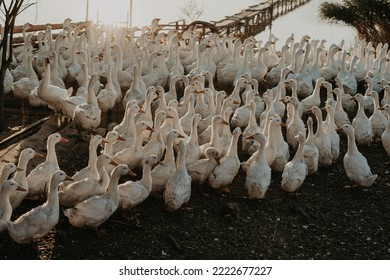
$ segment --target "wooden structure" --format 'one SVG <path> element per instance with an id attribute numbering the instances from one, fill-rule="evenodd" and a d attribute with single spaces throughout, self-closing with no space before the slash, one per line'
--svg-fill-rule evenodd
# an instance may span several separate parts
<path id="1" fill-rule="evenodd" d="M 262 2 L 256 5 L 253 5 L 242 11 L 219 21 L 213 22 L 218 32 L 226 35 L 235 34 L 240 34 L 242 38 L 256 35 L 265 30 L 266 27 L 271 25 L 273 20 L 280 16 L 285 14 L 293 10 L 310 1 L 311 0 L 271 0 Z"/>
<path id="2" fill-rule="evenodd" d="M 216 33 L 229 35 L 232 34 L 238 34 L 244 39 L 250 36 L 254 36 L 265 30 L 267 26 L 271 26 L 274 19 L 275 19 L 309 2 L 311 0 L 270 0 L 266 1 L 263 1 L 258 4 L 249 6 L 248 8 L 218 21 L 207 22 L 203 21 L 195 21 L 187 25 L 182 20 L 167 24 L 160 25 L 160 30 L 164 31 L 174 29 L 178 31 L 182 31 L 193 28 L 201 31 L 203 35 L 211 33 Z"/>
<path id="3" fill-rule="evenodd" d="M 195 21 L 187 25 L 183 19 L 166 24 L 159 24 L 159 30 L 162 31 L 176 30 L 180 32 L 193 28 L 201 31 L 203 35 L 211 33 L 216 33 L 228 35 L 235 34 L 239 34 L 242 39 L 244 39 L 250 36 L 254 36 L 265 30 L 267 26 L 271 26 L 274 19 L 291 11 L 310 1 L 311 0 L 270 0 L 266 1 L 263 1 L 258 4 L 249 6 L 248 8 L 218 21 L 207 22 L 203 21 Z M 30 32 L 46 30 L 48 25 L 52 26 L 52 30 L 62 29 L 63 24 L 48 24 L 44 25 L 34 25 L 27 31 Z M 78 25 L 81 29 L 94 23 L 90 22 L 86 22 L 72 23 L 72 25 Z M 16 26 L 14 30 L 14 34 L 22 33 L 22 26 Z M 23 42 L 22 38 L 15 36 L 14 43 L 21 43 Z"/>

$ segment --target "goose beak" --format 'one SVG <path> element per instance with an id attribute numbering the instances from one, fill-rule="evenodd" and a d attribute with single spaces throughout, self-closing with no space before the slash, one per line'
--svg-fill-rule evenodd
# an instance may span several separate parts
<path id="1" fill-rule="evenodd" d="M 152 132 L 155 130 L 149 126 L 147 126 L 146 130 L 148 130 Z"/>
<path id="2" fill-rule="evenodd" d="M 235 100 L 234 99 L 233 104 L 235 104 L 239 105 L 241 103 L 239 102 Z"/>
<path id="3" fill-rule="evenodd" d="M 221 165 L 220 158 L 218 157 L 216 158 L 215 159 L 218 165 Z"/>
<path id="4" fill-rule="evenodd" d="M 19 185 L 17 185 L 16 191 L 28 191 Z"/>
<path id="5" fill-rule="evenodd" d="M 141 108 L 137 111 L 140 113 L 146 113 L 142 107 L 139 107 Z"/>
<path id="6" fill-rule="evenodd" d="M 280 126 L 282 127 L 286 127 L 286 124 L 285 123 L 281 123 Z"/>
<path id="7" fill-rule="evenodd" d="M 244 138 L 248 140 L 253 140 L 254 138 L 254 136 L 252 135 L 248 136 Z"/>
<path id="8" fill-rule="evenodd" d="M 137 174 L 130 170 L 129 170 L 128 174 L 131 176 L 135 177 L 136 175 L 137 177 Z"/>
<path id="9" fill-rule="evenodd" d="M 43 158 L 44 156 L 42 154 L 36 153 L 34 154 L 34 158 Z"/>
<path id="10" fill-rule="evenodd" d="M 71 177 L 67 175 L 66 176 L 65 180 L 70 181 L 74 181 L 74 178 Z"/>
<path id="11" fill-rule="evenodd" d="M 231 125 L 229 123 L 224 120 L 223 119 L 222 124 L 227 125 Z"/>
<path id="12" fill-rule="evenodd" d="M 67 143 L 69 142 L 69 140 L 65 138 L 61 137 L 60 142 Z"/>
<path id="13" fill-rule="evenodd" d="M 185 136 L 180 134 L 179 133 L 178 138 L 185 138 Z"/>
<path id="14" fill-rule="evenodd" d="M 384 110 L 384 107 L 379 107 L 378 109 L 382 111 Z"/>
<path id="15" fill-rule="evenodd" d="M 123 137 L 119 136 L 118 135 L 117 141 L 126 141 Z"/>
<path id="16" fill-rule="evenodd" d="M 118 162 L 117 164 L 113 159 L 112 161 L 111 159 L 110 164 L 114 166 L 118 166 Z"/>
<path id="17" fill-rule="evenodd" d="M 16 166 L 16 171 L 24 171 L 24 169 L 17 167 Z"/>
<path id="18" fill-rule="evenodd" d="M 103 139 L 101 144 L 103 145 L 104 144 L 108 144 L 109 142 L 107 140 Z"/>

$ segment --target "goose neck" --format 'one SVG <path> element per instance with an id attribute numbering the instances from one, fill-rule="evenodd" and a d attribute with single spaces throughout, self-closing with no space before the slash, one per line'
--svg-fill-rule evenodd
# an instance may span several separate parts
<path id="1" fill-rule="evenodd" d="M 58 164 L 57 158 L 55 150 L 55 143 L 52 141 L 48 141 L 47 146 L 47 155 L 46 162 L 53 164 Z"/>
<path id="2" fill-rule="evenodd" d="M 144 164 L 143 168 L 143 172 L 142 177 L 140 181 L 140 183 L 148 189 L 148 191 L 151 191 L 152 184 L 151 169 L 152 168 L 150 164 Z"/>
<path id="3" fill-rule="evenodd" d="M 226 154 L 226 157 L 238 157 L 237 149 L 237 145 L 238 139 L 240 135 L 241 134 L 234 133 L 229 146 L 228 150 Z"/>
<path id="4" fill-rule="evenodd" d="M 354 134 L 350 133 L 347 134 L 348 144 L 347 153 L 350 154 L 354 154 L 358 153 L 357 144 L 356 146 L 355 138 Z"/>

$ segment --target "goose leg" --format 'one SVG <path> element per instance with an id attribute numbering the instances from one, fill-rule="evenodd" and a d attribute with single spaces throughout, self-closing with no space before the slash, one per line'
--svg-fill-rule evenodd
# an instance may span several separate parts
<path id="1" fill-rule="evenodd" d="M 209 197 L 209 193 L 205 192 L 204 193 L 203 187 L 203 183 L 202 183 L 198 185 L 198 188 L 199 192 L 202 196 Z"/>
<path id="2" fill-rule="evenodd" d="M 220 194 L 222 197 L 226 197 L 227 193 L 228 193 L 232 190 L 228 187 L 223 187 L 219 190 L 220 192 Z"/>

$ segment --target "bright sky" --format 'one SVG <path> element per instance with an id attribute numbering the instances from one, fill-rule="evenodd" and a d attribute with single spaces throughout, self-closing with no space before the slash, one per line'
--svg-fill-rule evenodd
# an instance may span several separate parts
<path id="1" fill-rule="evenodd" d="M 87 0 L 30 0 L 31 3 L 37 1 L 37 5 L 30 8 L 18 17 L 19 24 L 23 24 L 27 21 L 33 24 L 56 23 L 62 22 L 65 18 L 69 17 L 74 21 L 83 21 L 86 17 L 86 6 Z M 166 23 L 177 20 L 181 16 L 180 8 L 184 6 L 187 0 L 132 0 L 133 10 L 133 17 L 132 21 L 133 25 L 141 27 L 149 24 L 153 18 L 160 17 L 162 23 Z M 98 16 L 99 21 L 114 22 L 126 22 L 130 8 L 130 0 L 89 0 L 89 19 L 96 21 Z M 259 2 L 255 0 L 195 0 L 199 5 L 205 7 L 201 20 L 209 21 L 222 19 L 226 15 L 233 14 L 251 5 Z"/>

